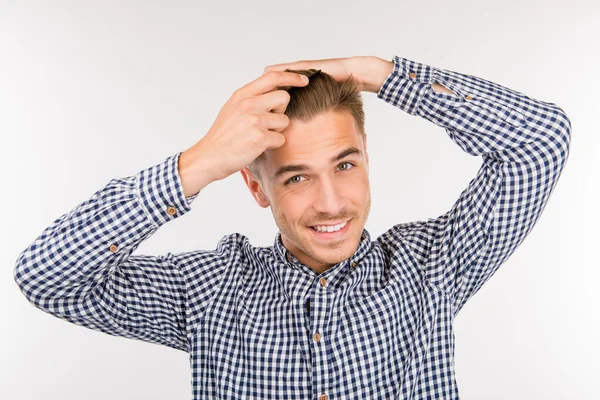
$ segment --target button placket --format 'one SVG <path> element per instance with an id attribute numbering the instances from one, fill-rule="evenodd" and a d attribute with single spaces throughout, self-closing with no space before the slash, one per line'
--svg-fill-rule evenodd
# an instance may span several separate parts
<path id="1" fill-rule="evenodd" d="M 311 303 L 311 326 L 312 334 L 310 350 L 312 355 L 311 360 L 312 372 L 313 376 L 317 383 L 315 389 L 320 391 L 328 389 L 328 383 L 326 379 L 330 367 L 328 363 L 329 344 L 324 335 L 330 329 L 329 322 L 329 310 L 334 301 L 332 293 L 326 290 L 327 280 L 325 277 L 320 277 L 318 285 L 311 286 L 316 293 L 315 297 Z"/>

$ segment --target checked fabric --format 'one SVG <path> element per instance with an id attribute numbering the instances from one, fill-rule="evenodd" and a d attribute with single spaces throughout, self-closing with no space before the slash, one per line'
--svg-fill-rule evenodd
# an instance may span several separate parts
<path id="1" fill-rule="evenodd" d="M 225 235 L 212 250 L 201 250 L 156 256 L 132 254 L 138 246 L 164 224 L 189 212 L 196 195 L 185 198 L 178 172 L 179 152 L 131 176 L 114 179 L 69 212 L 56 219 L 18 256 L 13 277 L 29 302 L 47 313 L 75 324 L 112 335 L 164 345 L 189 353 L 192 399 L 459 399 L 454 367 L 454 319 L 466 302 L 481 288 L 524 240 L 542 213 L 567 160 L 570 146 L 571 122 L 563 110 L 555 104 L 538 100 L 481 78 L 442 69 L 394 56 L 394 66 L 376 97 L 409 114 L 426 119 L 441 128 L 464 151 L 483 160 L 475 176 L 446 213 L 426 220 L 397 224 L 373 240 L 366 228 L 354 255 L 319 275 L 291 255 L 282 244 L 279 231 L 271 247 L 255 247 L 240 233 Z M 455 94 L 435 92 L 431 85 L 437 81 Z"/>

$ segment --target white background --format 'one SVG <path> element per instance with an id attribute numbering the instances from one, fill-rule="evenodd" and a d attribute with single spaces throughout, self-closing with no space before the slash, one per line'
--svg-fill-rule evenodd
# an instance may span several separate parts
<path id="1" fill-rule="evenodd" d="M 598 156 L 600 6 L 595 1 L 392 1 L 388 2 L 178 1 L 0 1 L 0 115 L 2 194 L 2 275 L 0 279 L 0 396 L 4 399 L 191 399 L 189 354 L 162 346 L 104 334 L 62 321 L 31 306 L 11 278 L 17 257 L 53 220 L 72 209 L 114 178 L 129 176 L 195 144 L 208 130 L 219 110 L 235 89 L 257 78 L 267 65 L 297 60 L 372 55 L 391 60 L 394 55 L 497 82 L 538 99 L 556 103 L 566 111 L 573 125 L 570 159 L 536 227 L 515 253 L 466 305 L 456 319 L 456 373 L 461 399 L 598 399 L 600 319 L 599 269 Z M 409 115 L 368 93 L 364 93 L 373 203 L 366 227 L 374 238 L 397 223 L 438 216 L 448 210 L 478 170 L 481 159 L 464 153 L 440 128 L 423 119 Z M 238 173 L 208 186 L 192 205 L 193 211 L 161 228 L 136 250 L 136 254 L 157 254 L 213 248 L 222 236 L 236 231 L 247 235 L 254 245 L 271 245 L 277 229 L 269 209 L 260 209 Z"/>

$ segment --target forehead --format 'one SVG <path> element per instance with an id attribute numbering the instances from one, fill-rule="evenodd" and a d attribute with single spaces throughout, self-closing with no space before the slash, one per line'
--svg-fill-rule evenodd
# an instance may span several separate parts
<path id="1" fill-rule="evenodd" d="M 348 112 L 341 112 L 329 111 L 315 117 L 307 122 L 292 120 L 286 129 L 282 132 L 286 139 L 284 144 L 278 148 L 266 150 L 264 166 L 269 177 L 273 175 L 276 169 L 284 165 L 294 164 L 323 165 L 328 165 L 332 156 L 349 147 L 354 147 L 362 151 L 362 141 L 354 119 Z"/>

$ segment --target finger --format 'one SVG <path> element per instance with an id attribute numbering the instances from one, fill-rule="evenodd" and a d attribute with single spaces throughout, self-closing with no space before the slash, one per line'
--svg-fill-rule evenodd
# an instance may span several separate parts
<path id="1" fill-rule="evenodd" d="M 287 115 L 278 113 L 269 113 L 271 112 L 261 115 L 261 120 L 264 128 L 269 130 L 274 131 L 280 132 L 289 126 L 289 119 Z"/>
<path id="2" fill-rule="evenodd" d="M 264 71 L 263 74 L 267 73 L 271 71 L 283 71 L 286 69 L 297 69 L 295 70 L 303 69 L 307 69 L 314 68 L 318 69 L 317 65 L 316 67 L 317 62 L 313 61 L 309 61 L 301 60 L 303 61 L 298 61 L 287 63 L 283 63 L 271 65 L 267 66 Z"/>
<path id="3" fill-rule="evenodd" d="M 267 132 L 266 147 L 268 149 L 273 149 L 282 146 L 285 142 L 285 135 L 279 132 L 269 131 Z"/>
<path id="4" fill-rule="evenodd" d="M 278 71 L 274 71 L 263 75 L 239 89 L 238 92 L 241 94 L 242 98 L 257 96 L 267 93 L 280 86 L 304 86 L 308 84 L 308 80 L 303 79 L 304 75 L 292 72 Z"/>
<path id="5" fill-rule="evenodd" d="M 272 111 L 276 113 L 284 113 L 290 100 L 290 94 L 285 90 L 281 90 L 274 89 L 273 91 L 257 96 L 252 100 L 253 104 L 252 108 L 253 108 L 259 112 L 267 112 Z"/>

